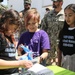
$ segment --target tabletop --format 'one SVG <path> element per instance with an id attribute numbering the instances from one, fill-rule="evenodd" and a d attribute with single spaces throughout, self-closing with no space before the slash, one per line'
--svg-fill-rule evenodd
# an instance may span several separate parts
<path id="1" fill-rule="evenodd" d="M 73 72 L 69 70 L 62 68 L 56 65 L 51 65 L 53 66 L 48 66 L 46 67 L 54 72 L 54 75 L 75 75 L 75 72 Z"/>

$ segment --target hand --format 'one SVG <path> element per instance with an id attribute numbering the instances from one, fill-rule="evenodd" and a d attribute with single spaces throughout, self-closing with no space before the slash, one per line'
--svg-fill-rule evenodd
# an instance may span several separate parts
<path id="1" fill-rule="evenodd" d="M 18 46 L 18 50 L 22 51 L 24 49 L 20 47 L 24 45 L 22 44 L 21 44 Z"/>
<path id="2" fill-rule="evenodd" d="M 18 46 L 18 50 L 16 51 L 18 51 L 18 55 L 21 56 L 23 54 L 21 52 L 24 50 L 20 47 L 24 44 L 22 44 Z"/>
<path id="3" fill-rule="evenodd" d="M 16 59 L 19 60 L 23 57 L 27 57 L 28 53 L 25 54 L 20 56 L 16 56 Z"/>
<path id="4" fill-rule="evenodd" d="M 37 57 L 38 59 L 37 63 L 40 63 L 40 57 Z"/>
<path id="5" fill-rule="evenodd" d="M 38 58 L 38 63 L 40 63 L 44 60 L 43 59 L 40 55 Z"/>
<path id="6" fill-rule="evenodd" d="M 21 67 L 29 69 L 27 68 L 29 68 L 33 66 L 33 63 L 31 61 L 27 60 L 20 60 L 19 63 Z"/>

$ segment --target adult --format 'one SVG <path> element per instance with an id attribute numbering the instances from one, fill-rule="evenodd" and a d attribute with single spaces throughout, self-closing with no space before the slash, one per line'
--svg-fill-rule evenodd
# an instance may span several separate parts
<path id="1" fill-rule="evenodd" d="M 51 55 L 49 56 L 53 58 L 54 56 L 55 58 L 55 53 L 57 49 L 58 36 L 59 32 L 63 27 L 64 23 L 64 10 L 62 9 L 63 1 L 64 0 L 52 0 L 53 2 L 53 7 L 54 9 L 46 14 L 42 20 L 41 23 L 41 28 L 47 32 L 49 36 L 51 45 L 51 52 L 49 54 Z M 49 60 L 48 64 L 50 62 Z"/>
<path id="2" fill-rule="evenodd" d="M 24 12 L 25 12 L 31 8 L 31 0 L 24 0 L 24 9 L 19 13 L 22 21 L 22 27 L 20 33 L 20 34 L 24 32 L 25 31 L 24 22 Z"/>
<path id="3" fill-rule="evenodd" d="M 31 0 L 24 0 L 24 8 L 20 13 L 21 17 L 22 16 L 25 14 L 23 13 L 30 9 L 31 5 Z"/>

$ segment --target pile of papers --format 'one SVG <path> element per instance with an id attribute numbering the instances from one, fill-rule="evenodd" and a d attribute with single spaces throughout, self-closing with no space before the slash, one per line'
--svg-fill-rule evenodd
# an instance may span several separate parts
<path id="1" fill-rule="evenodd" d="M 53 71 L 52 71 L 46 67 L 40 64 L 37 63 L 33 65 L 34 66 L 27 70 L 27 72 L 23 75 L 54 75 Z"/>

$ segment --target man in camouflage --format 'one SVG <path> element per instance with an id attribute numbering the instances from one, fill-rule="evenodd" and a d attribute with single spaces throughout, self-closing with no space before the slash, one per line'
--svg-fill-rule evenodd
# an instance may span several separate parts
<path id="1" fill-rule="evenodd" d="M 30 9 L 31 5 L 31 0 L 24 0 L 24 10 L 23 10 L 19 13 L 22 13 L 22 16 L 25 14 L 23 13 Z"/>
<path id="2" fill-rule="evenodd" d="M 22 21 L 22 24 L 20 34 L 21 34 L 25 31 L 24 18 L 24 13 L 31 8 L 31 0 L 24 0 L 24 9 L 19 13 Z"/>
<path id="3" fill-rule="evenodd" d="M 53 58 L 55 58 L 56 55 L 55 55 L 55 53 L 57 49 L 58 37 L 60 31 L 63 28 L 63 25 L 64 25 L 64 10 L 62 10 L 63 0 L 52 0 L 53 1 L 53 8 L 55 9 L 47 13 L 46 15 L 44 16 L 44 18 L 42 19 L 42 21 L 41 21 L 41 28 L 46 31 L 48 34 L 50 39 L 50 44 L 51 44 L 51 51 L 49 52 L 49 58 L 48 58 L 49 60 L 48 60 L 48 64 L 50 63 L 50 60 L 51 58 L 53 59 Z M 50 58 L 50 59 L 49 58 Z"/>

